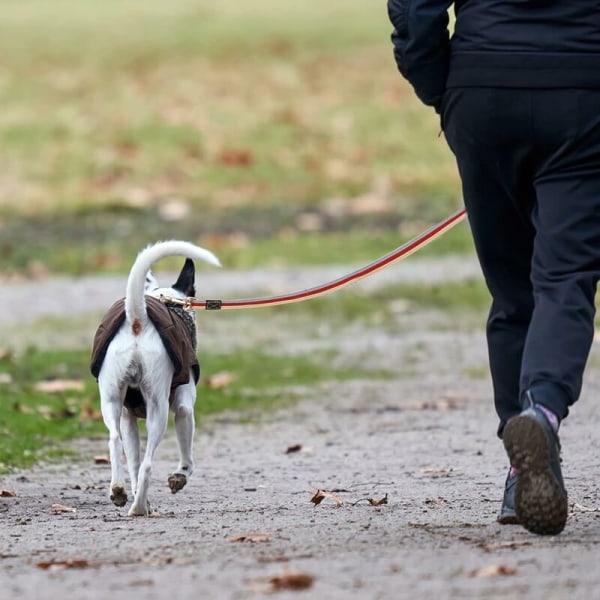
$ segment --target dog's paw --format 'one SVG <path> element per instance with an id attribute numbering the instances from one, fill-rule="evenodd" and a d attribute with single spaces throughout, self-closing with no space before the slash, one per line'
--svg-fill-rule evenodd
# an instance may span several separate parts
<path id="1" fill-rule="evenodd" d="M 147 516 L 148 514 L 147 510 L 144 508 L 140 508 L 133 506 L 132 506 L 128 512 L 128 516 L 132 517 L 137 516 Z"/>
<path id="2" fill-rule="evenodd" d="M 145 504 L 139 505 L 134 502 L 128 513 L 129 516 L 148 516 L 155 512 L 151 505 L 149 501 L 146 501 Z"/>
<path id="3" fill-rule="evenodd" d="M 111 488 L 110 499 L 116 506 L 121 507 L 125 505 L 127 501 L 128 497 L 125 489 L 121 486 L 116 486 Z"/>
<path id="4" fill-rule="evenodd" d="M 171 491 L 174 494 L 184 488 L 187 483 L 187 475 L 180 473 L 172 473 L 168 478 L 168 484 Z"/>

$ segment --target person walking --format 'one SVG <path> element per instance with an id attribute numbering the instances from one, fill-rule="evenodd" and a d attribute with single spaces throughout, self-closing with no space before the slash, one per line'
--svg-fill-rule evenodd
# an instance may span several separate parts
<path id="1" fill-rule="evenodd" d="M 600 4 L 585 0 L 387 0 L 388 14 L 393 27 L 391 39 L 398 70 L 412 85 L 417 96 L 440 115 L 442 131 L 457 161 L 465 204 L 479 262 L 492 299 L 486 327 L 486 335 L 495 406 L 499 421 L 498 433 L 511 461 L 498 522 L 519 524 L 535 534 L 556 535 L 564 529 L 568 514 L 567 493 L 561 472 L 559 426 L 580 395 L 586 363 L 593 339 L 596 289 L 600 273 Z M 455 17 L 453 34 L 449 30 L 451 8 Z"/>

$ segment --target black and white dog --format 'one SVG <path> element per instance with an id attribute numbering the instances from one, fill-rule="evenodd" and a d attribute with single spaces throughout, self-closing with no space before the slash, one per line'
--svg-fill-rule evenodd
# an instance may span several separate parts
<path id="1" fill-rule="evenodd" d="M 194 314 L 174 305 L 169 306 L 160 301 L 161 296 L 181 299 L 195 295 L 195 269 L 192 259 L 202 260 L 216 266 L 220 265 L 218 258 L 207 250 L 184 241 L 164 241 L 148 247 L 139 253 L 129 274 L 125 298 L 116 302 L 106 314 L 96 333 L 90 371 L 97 377 L 103 418 L 109 433 L 109 448 L 111 468 L 110 498 L 116 506 L 125 506 L 127 499 L 122 459 L 124 446 L 133 496 L 129 515 L 148 515 L 152 510 L 148 498 L 153 456 L 167 428 L 169 409 L 174 412 L 174 422 L 179 452 L 179 464 L 167 480 L 173 494 L 185 486 L 194 466 L 192 451 L 195 426 L 194 407 L 199 369 L 196 357 L 196 337 Z M 150 270 L 154 263 L 167 256 L 182 256 L 188 258 L 173 288 L 160 288 Z M 146 418 L 147 444 L 142 458 L 137 418 Z"/>

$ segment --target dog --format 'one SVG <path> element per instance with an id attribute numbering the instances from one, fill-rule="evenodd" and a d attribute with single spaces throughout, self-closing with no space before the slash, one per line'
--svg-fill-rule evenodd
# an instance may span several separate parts
<path id="1" fill-rule="evenodd" d="M 186 485 L 194 467 L 192 449 L 195 429 L 194 410 L 199 369 L 196 353 L 196 335 L 194 314 L 178 305 L 163 302 L 164 298 L 182 299 L 195 295 L 195 266 L 192 259 L 202 260 L 215 266 L 220 266 L 219 260 L 212 252 L 188 242 L 173 240 L 150 245 L 139 253 L 128 276 L 125 299 L 117 300 L 105 315 L 95 334 L 91 360 L 91 372 L 97 378 L 103 420 L 108 430 L 111 473 L 109 497 L 116 506 L 123 507 L 128 501 L 122 457 L 124 446 L 133 498 L 128 515 L 145 517 L 153 511 L 148 498 L 153 456 L 167 429 L 169 409 L 174 413 L 174 423 L 179 453 L 179 464 L 167 480 L 172 493 L 176 493 Z M 161 288 L 150 269 L 154 263 L 168 256 L 184 256 L 186 260 L 177 280 L 171 288 Z M 142 459 L 138 418 L 146 418 L 147 439 L 145 452 Z"/>

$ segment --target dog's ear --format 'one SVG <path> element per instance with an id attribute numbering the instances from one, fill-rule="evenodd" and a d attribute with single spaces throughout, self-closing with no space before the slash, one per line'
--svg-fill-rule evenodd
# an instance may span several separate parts
<path id="1" fill-rule="evenodd" d="M 182 292 L 185 296 L 190 297 L 195 296 L 195 266 L 193 260 L 187 258 L 177 280 L 172 287 L 177 290 Z"/>

